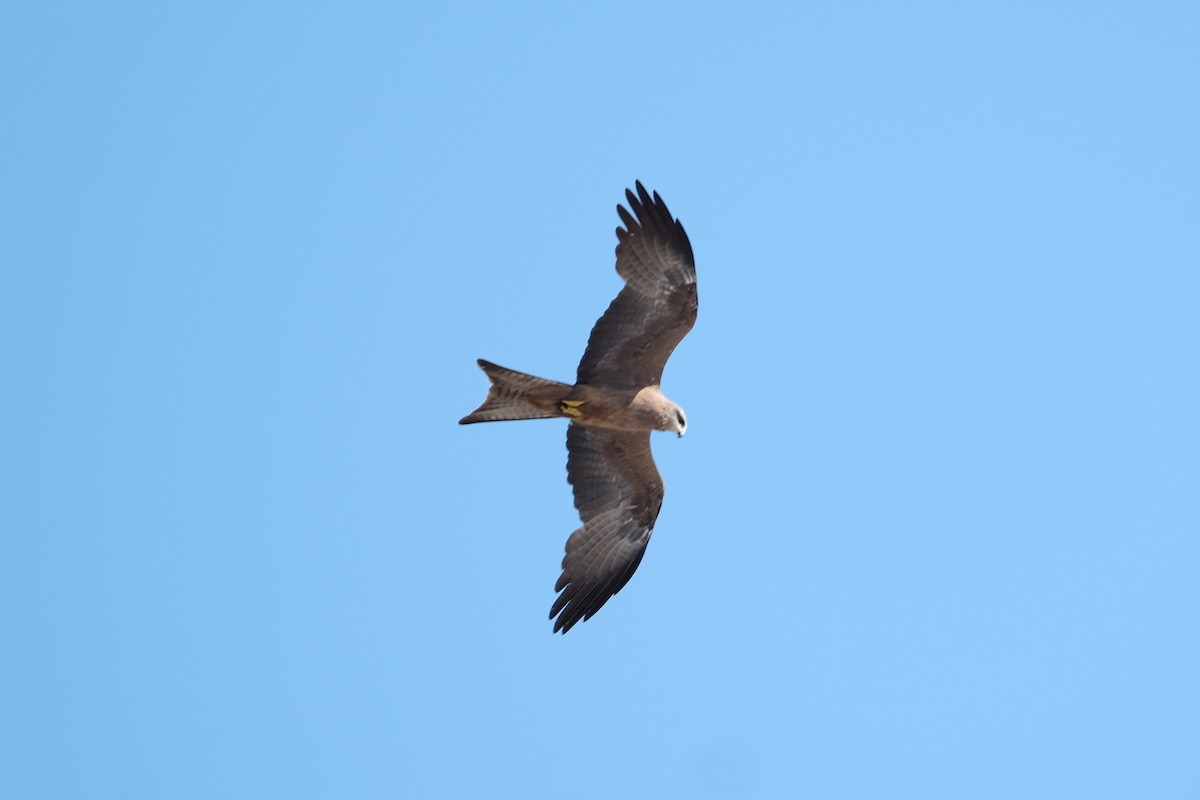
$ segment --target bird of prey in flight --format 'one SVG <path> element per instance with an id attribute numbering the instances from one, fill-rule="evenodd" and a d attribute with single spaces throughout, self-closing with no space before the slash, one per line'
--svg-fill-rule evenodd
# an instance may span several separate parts
<path id="1" fill-rule="evenodd" d="M 636 191 L 625 190 L 629 209 L 616 206 L 623 227 L 617 227 L 616 270 L 626 283 L 593 328 L 573 385 L 539 378 L 478 359 L 491 384 L 481 407 L 460 420 L 460 424 L 520 419 L 567 418 L 567 472 L 582 523 L 569 537 L 555 591 L 560 593 L 549 611 L 556 631 L 568 632 L 578 621 L 589 619 L 629 581 L 643 557 L 664 497 L 664 485 L 652 458 L 649 433 L 654 430 L 684 434 L 688 425 L 683 410 L 660 392 L 661 375 L 670 354 L 696 322 L 698 302 L 693 250 L 681 222 L 673 218 L 657 191 L 651 196 L 638 181 Z"/>

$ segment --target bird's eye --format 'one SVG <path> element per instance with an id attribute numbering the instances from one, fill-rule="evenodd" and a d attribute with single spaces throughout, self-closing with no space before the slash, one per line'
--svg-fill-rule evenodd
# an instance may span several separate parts
<path id="1" fill-rule="evenodd" d="M 677 421 L 680 426 L 685 426 L 686 422 L 682 413 L 677 412 Z"/>

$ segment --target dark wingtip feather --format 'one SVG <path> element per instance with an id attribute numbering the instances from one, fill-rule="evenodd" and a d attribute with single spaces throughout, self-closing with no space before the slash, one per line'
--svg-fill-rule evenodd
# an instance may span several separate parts
<path id="1" fill-rule="evenodd" d="M 623 232 L 627 235 L 639 226 L 637 219 L 623 205 L 617 204 L 617 212 L 625 227 Z M 618 236 L 621 236 L 622 229 L 618 227 Z"/>
<path id="2" fill-rule="evenodd" d="M 633 191 L 627 188 L 626 191 L 626 198 L 631 207 L 636 208 L 639 204 L 638 198 Z M 639 180 L 635 184 L 635 185 L 641 194 L 642 188 Z"/>
<path id="3" fill-rule="evenodd" d="M 629 210 L 618 203 L 617 210 L 625 229 L 617 228 L 618 246 L 637 231 L 642 230 L 675 239 L 690 260 L 694 260 L 690 242 L 682 223 L 673 217 L 666 203 L 657 191 L 651 192 L 647 191 L 641 181 L 637 180 L 635 184 L 636 191 L 627 188 L 625 193 Z"/>
<path id="4" fill-rule="evenodd" d="M 635 181 L 635 183 L 640 201 L 643 206 L 652 206 L 654 202 L 649 194 L 640 181 Z M 654 197 L 657 198 L 657 192 Z"/>
<path id="5" fill-rule="evenodd" d="M 570 586 L 565 573 L 556 585 L 556 591 L 563 592 L 554 600 L 549 615 L 549 619 L 554 620 L 553 633 L 567 633 L 583 616 L 581 605 L 578 596 L 578 587 Z"/>

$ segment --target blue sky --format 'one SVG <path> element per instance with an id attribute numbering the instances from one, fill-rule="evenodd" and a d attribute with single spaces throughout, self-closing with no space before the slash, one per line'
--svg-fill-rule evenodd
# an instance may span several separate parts
<path id="1" fill-rule="evenodd" d="M 26 798 L 460 797 L 1179 798 L 1200 796 L 1200 423 L 1200 56 L 1194 3 L 555 4 L 25 3 L 0 13 L 5 123 L 0 129 L 0 365 L 0 747 L 5 795 Z M 592 324 L 621 285 L 613 269 L 615 205 L 637 178 L 661 193 L 691 235 L 700 282 L 700 322 L 669 363 L 663 389 L 689 412 L 689 436 L 653 441 L 668 493 L 654 538 L 635 578 L 599 615 L 559 638 L 546 618 L 566 536 L 575 526 L 559 421 L 457 427 L 486 391 L 474 358 L 570 380 Z"/>

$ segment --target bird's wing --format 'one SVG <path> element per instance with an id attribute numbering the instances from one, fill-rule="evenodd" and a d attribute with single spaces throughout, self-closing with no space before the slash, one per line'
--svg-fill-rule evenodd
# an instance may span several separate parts
<path id="1" fill-rule="evenodd" d="M 572 533 L 566 544 L 566 553 L 562 562 L 563 571 L 554 589 L 560 593 L 550 611 L 550 618 L 556 618 L 553 631 L 565 633 L 579 621 L 589 619 L 628 582 L 641 561 L 661 507 L 664 492 L 663 483 L 653 461 L 648 432 L 624 432 L 572 424 L 567 428 L 568 479 L 573 486 L 575 503 L 584 524 Z"/>
<path id="2" fill-rule="evenodd" d="M 691 245 L 681 223 L 673 217 L 657 192 L 650 196 L 641 183 L 636 182 L 637 195 L 627 189 L 626 196 L 632 213 L 618 204 L 617 211 L 625 227 L 617 227 L 616 270 L 627 283 L 594 326 L 577 372 L 577 383 L 638 387 L 660 384 L 663 367 L 673 350 L 695 323 L 698 306 L 695 266 Z"/>

